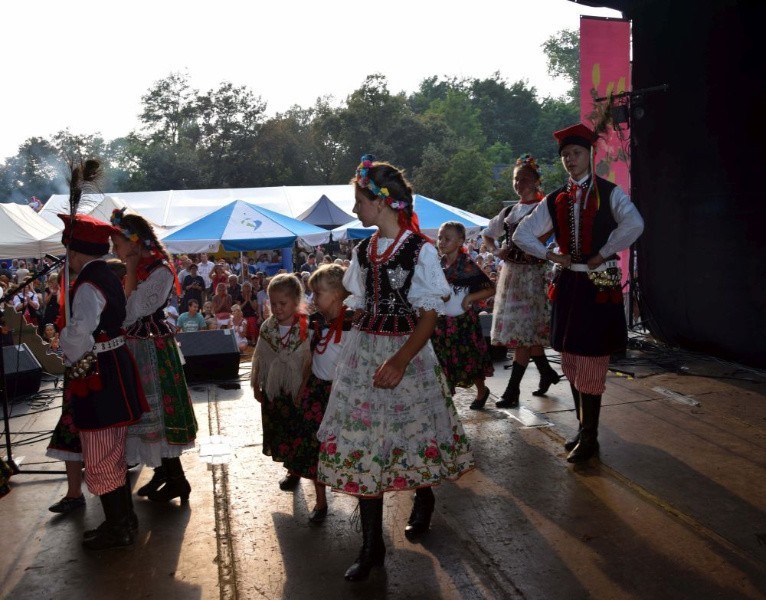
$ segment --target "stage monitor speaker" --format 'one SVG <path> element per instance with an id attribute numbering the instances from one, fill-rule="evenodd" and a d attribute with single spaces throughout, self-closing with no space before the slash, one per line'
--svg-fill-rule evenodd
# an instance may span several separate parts
<path id="1" fill-rule="evenodd" d="M 3 346 L 4 381 L 9 399 L 36 394 L 40 388 L 42 373 L 41 365 L 26 344 Z"/>
<path id="2" fill-rule="evenodd" d="M 188 382 L 198 382 L 216 380 L 231 380 L 239 378 L 239 371 L 240 353 L 233 333 L 227 329 L 182 333 L 177 333 L 176 337 L 185 360 L 184 371 Z"/>

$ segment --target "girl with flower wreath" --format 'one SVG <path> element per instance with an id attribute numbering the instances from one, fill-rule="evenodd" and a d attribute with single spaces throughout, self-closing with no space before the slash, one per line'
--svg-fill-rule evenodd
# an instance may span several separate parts
<path id="1" fill-rule="evenodd" d="M 366 580 L 372 567 L 383 565 L 386 551 L 382 533 L 383 493 L 393 491 L 415 490 L 415 503 L 404 533 L 411 540 L 428 531 L 435 502 L 431 487 L 444 481 L 456 479 L 473 467 L 473 458 L 430 341 L 439 313 L 444 313 L 444 298 L 452 291 L 443 274 L 435 247 L 420 233 L 411 188 L 400 170 L 365 154 L 353 180 L 356 201 L 354 210 L 366 228 L 376 224 L 378 231 L 354 249 L 352 261 L 342 283 L 351 294 L 345 303 L 356 312 L 355 325 L 342 349 L 327 408 L 317 435 L 320 442 L 318 479 L 338 491 L 358 496 L 363 542 L 357 559 L 344 574 L 348 581 Z"/>
<path id="2" fill-rule="evenodd" d="M 550 270 L 549 262 L 526 253 L 512 243 L 512 235 L 519 223 L 535 209 L 543 197 L 540 187 L 541 179 L 540 170 L 534 158 L 528 154 L 517 159 L 514 170 L 514 189 L 520 198 L 518 203 L 501 211 L 499 215 L 492 219 L 483 233 L 484 243 L 504 261 L 498 282 L 496 295 L 494 301 L 490 344 L 514 349 L 511 374 L 506 388 L 496 406 L 500 408 L 514 408 L 519 406 L 520 385 L 530 360 L 534 362 L 540 375 L 538 389 L 532 394 L 538 396 L 545 395 L 550 386 L 559 382 L 561 378 L 550 365 L 543 349 L 550 339 L 550 307 L 546 294 Z M 495 241 L 505 235 L 505 241 L 501 249 L 496 249 Z"/>
<path id="3" fill-rule="evenodd" d="M 126 265 L 124 287 L 127 298 L 127 313 L 125 321 L 126 341 L 138 364 L 143 388 L 151 410 L 144 414 L 140 422 L 128 428 L 126 455 L 128 464 L 144 464 L 155 468 L 153 478 L 136 493 L 156 502 L 167 502 L 178 497 L 184 502 L 188 501 L 191 487 L 185 476 L 180 457 L 184 451 L 194 448 L 198 428 L 184 374 L 177 342 L 167 322 L 164 310 L 174 290 L 180 296 L 180 286 L 168 253 L 158 239 L 151 225 L 142 216 L 125 213 L 125 209 L 112 211 L 111 223 L 122 232 L 112 236 L 114 251 Z"/>
<path id="4" fill-rule="evenodd" d="M 477 395 L 470 408 L 477 411 L 483 408 L 489 395 L 489 389 L 485 384 L 485 378 L 494 375 L 493 363 L 485 341 L 475 304 L 495 294 L 495 287 L 488 277 L 470 257 L 465 249 L 465 226 L 456 220 L 441 224 L 437 237 L 437 245 L 441 258 L 441 264 L 446 278 L 451 287 L 451 294 L 445 302 L 445 314 L 439 316 L 431 341 L 453 395 L 456 387 L 469 387 L 476 385 Z"/>
<path id="5" fill-rule="evenodd" d="M 303 307 L 304 301 L 302 284 L 295 275 L 286 273 L 274 276 L 267 287 L 272 314 L 262 325 L 253 355 L 250 382 L 256 399 L 261 405 L 263 440 L 262 452 L 277 462 L 285 463 L 289 473 L 278 483 L 281 490 L 292 490 L 300 481 L 300 473 L 290 472 L 287 461 L 291 458 L 296 426 L 303 418 L 299 394 L 307 380 L 311 366 L 311 357 L 308 328 L 308 317 Z"/>
<path id="6" fill-rule="evenodd" d="M 550 293 L 552 304 L 552 347 L 562 353 L 562 368 L 571 386 L 580 425 L 577 435 L 564 444 L 570 452 L 566 461 L 574 463 L 584 462 L 599 452 L 597 437 L 601 402 L 611 354 L 626 350 L 627 331 L 622 294 L 622 282 L 616 252 L 627 249 L 643 232 L 643 219 L 629 197 L 619 186 L 595 175 L 593 168 L 595 133 L 582 123 L 554 133 L 562 163 L 569 175 L 567 184 L 548 195 L 514 233 L 513 242 L 535 257 L 553 261 L 557 265 Z M 558 252 L 548 250 L 539 237 L 552 229 L 556 237 Z"/>

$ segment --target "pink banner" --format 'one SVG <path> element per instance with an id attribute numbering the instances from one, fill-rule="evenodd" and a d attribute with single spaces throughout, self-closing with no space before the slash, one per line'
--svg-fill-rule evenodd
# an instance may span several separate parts
<path id="1" fill-rule="evenodd" d="M 588 17 L 580 17 L 580 57 L 581 121 L 594 127 L 601 121 L 600 114 L 609 107 L 606 101 L 596 102 L 597 98 L 613 97 L 631 90 L 630 67 L 630 22 L 626 20 Z M 595 165 L 596 174 L 617 184 L 629 193 L 630 189 L 629 123 L 614 123 L 601 133 L 596 146 Z M 629 275 L 627 251 L 620 256 L 624 284 Z M 615 98 L 611 108 L 619 110 L 622 106 L 627 116 L 627 105 L 625 99 Z"/>

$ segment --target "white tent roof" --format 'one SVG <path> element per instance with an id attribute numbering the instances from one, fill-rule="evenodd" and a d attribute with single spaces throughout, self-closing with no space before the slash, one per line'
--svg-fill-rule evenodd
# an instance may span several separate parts
<path id="1" fill-rule="evenodd" d="M 6 258 L 31 257 L 41 257 L 47 254 L 60 255 L 66 252 L 60 241 L 61 235 L 60 231 L 45 220 L 28 205 L 8 203 L 0 205 L 0 256 Z"/>
<path id="2" fill-rule="evenodd" d="M 142 215 L 154 225 L 165 230 L 179 227 L 234 201 L 239 200 L 259 206 L 290 217 L 295 218 L 306 210 L 324 194 L 344 211 L 351 214 L 354 203 L 354 193 L 351 184 L 321 186 L 295 186 L 193 190 L 174 190 L 151 192 L 133 192 L 108 194 L 105 198 L 117 202 Z M 58 219 L 55 214 L 68 211 L 68 194 L 52 195 L 40 213 L 52 223 Z M 107 220 L 111 213 L 111 208 L 105 217 L 95 213 L 93 215 Z"/>
<path id="3" fill-rule="evenodd" d="M 108 222 L 115 208 L 120 209 L 126 205 L 113 195 L 95 194 L 83 194 L 77 210 L 78 214 L 88 214 L 103 221 Z M 56 195 L 52 196 L 39 213 L 40 216 L 59 231 L 64 229 L 64 223 L 58 216 L 59 213 L 70 214 L 69 199 L 68 195 Z M 56 198 L 55 202 L 51 201 Z"/>

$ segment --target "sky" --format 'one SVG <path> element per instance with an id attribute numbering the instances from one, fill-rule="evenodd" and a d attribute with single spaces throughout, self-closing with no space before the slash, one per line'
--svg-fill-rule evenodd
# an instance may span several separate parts
<path id="1" fill-rule="evenodd" d="M 580 15 L 621 17 L 618 11 L 588 7 L 565 0 L 477 0 L 471 3 L 448 0 L 388 0 L 384 2 L 276 0 L 135 0 L 128 2 L 38 0 L 37 2 L 0 2 L 0 20 L 4 25 L 0 43 L 2 90 L 0 97 L 0 159 L 15 155 L 23 141 L 34 136 L 47 137 L 67 127 L 73 134 L 100 134 L 107 139 L 118 138 L 137 128 L 142 96 L 158 81 L 177 71 L 188 73 L 192 87 L 203 92 L 218 87 L 223 80 L 248 87 L 266 103 L 269 117 L 293 106 L 311 107 L 319 97 L 331 95 L 338 104 L 374 73 L 386 75 L 390 92 L 414 92 L 426 76 L 487 78 L 498 72 L 508 81 L 527 80 L 542 96 L 564 94 L 569 84 L 548 77 L 542 43 L 561 29 L 578 29 Z"/>

